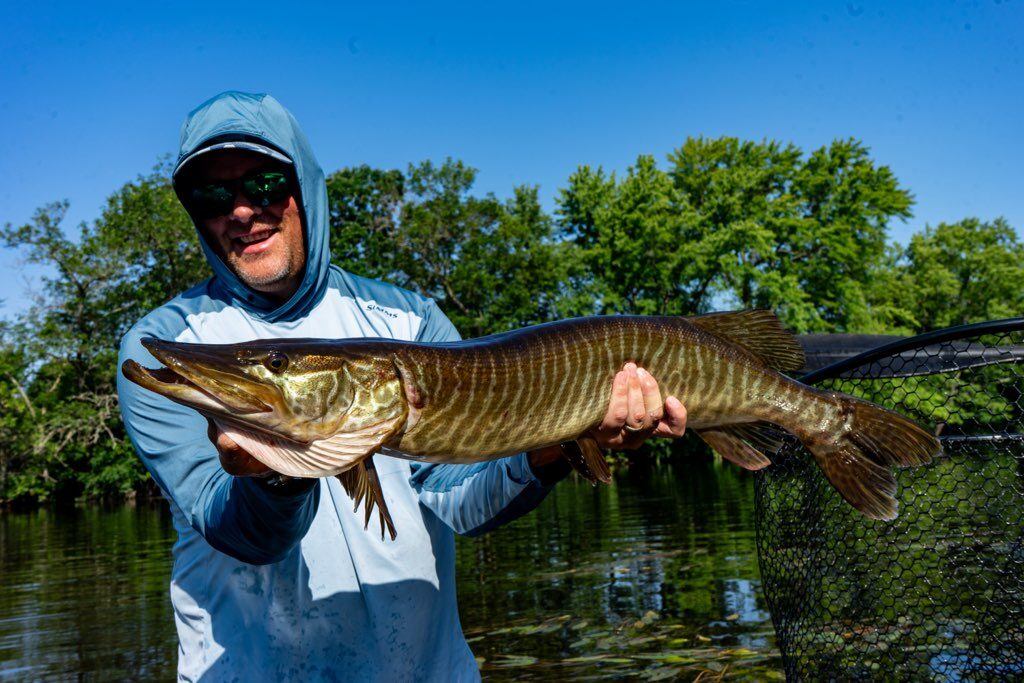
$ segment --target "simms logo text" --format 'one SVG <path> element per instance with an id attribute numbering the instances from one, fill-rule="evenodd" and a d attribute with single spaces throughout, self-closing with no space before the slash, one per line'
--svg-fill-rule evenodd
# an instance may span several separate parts
<path id="1" fill-rule="evenodd" d="M 382 307 L 378 305 L 370 303 L 365 306 L 368 311 L 373 311 L 381 313 L 393 319 L 398 317 L 397 314 Z"/>

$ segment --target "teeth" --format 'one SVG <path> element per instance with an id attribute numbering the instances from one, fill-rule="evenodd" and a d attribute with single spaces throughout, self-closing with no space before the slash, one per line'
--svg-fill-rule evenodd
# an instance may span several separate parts
<path id="1" fill-rule="evenodd" d="M 244 244 L 249 244 L 264 240 L 272 234 L 272 230 L 263 232 L 240 236 L 236 238 Z"/>

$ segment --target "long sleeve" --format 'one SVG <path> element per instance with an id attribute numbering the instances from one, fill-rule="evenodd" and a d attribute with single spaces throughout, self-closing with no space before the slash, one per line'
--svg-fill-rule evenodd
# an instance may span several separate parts
<path id="1" fill-rule="evenodd" d="M 419 493 L 421 502 L 457 533 L 472 536 L 481 534 L 507 523 L 533 510 L 553 488 L 554 482 L 543 482 L 532 472 L 526 453 L 472 465 L 438 464 L 413 464 L 410 482 Z M 460 339 L 458 331 L 431 300 L 426 312 L 416 341 L 456 341 Z"/>
<path id="2" fill-rule="evenodd" d="M 300 490 L 280 494 L 254 479 L 231 476 L 221 468 L 216 449 L 207 436 L 207 421 L 195 411 L 178 405 L 127 380 L 118 369 L 117 384 L 121 413 L 129 438 L 157 484 L 211 546 L 239 560 L 253 564 L 266 564 L 279 560 L 300 541 L 309 528 L 318 505 L 320 487 L 315 479 Z M 140 334 L 134 329 L 125 336 L 120 349 L 118 367 L 130 357 L 148 368 L 160 365 L 139 342 Z"/>
<path id="3" fill-rule="evenodd" d="M 540 481 L 533 473 L 529 465 L 527 455 L 523 454 L 472 465 L 432 465 L 414 464 L 411 482 L 419 493 L 421 502 L 457 533 L 469 536 L 476 536 L 508 523 L 533 510 L 554 487 Z"/>

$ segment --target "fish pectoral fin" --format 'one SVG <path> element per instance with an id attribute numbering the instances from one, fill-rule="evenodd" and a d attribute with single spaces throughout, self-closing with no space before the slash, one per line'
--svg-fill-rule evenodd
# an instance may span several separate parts
<path id="1" fill-rule="evenodd" d="M 769 459 L 747 441 L 748 437 L 745 429 L 730 427 L 699 430 L 698 434 L 713 450 L 727 460 L 745 469 L 752 470 L 760 470 L 772 463 Z"/>
<path id="2" fill-rule="evenodd" d="M 563 455 L 578 473 L 593 484 L 602 483 L 610 483 L 612 479 L 611 474 L 601 448 L 593 438 L 585 435 L 574 441 L 563 443 L 562 448 Z"/>
<path id="3" fill-rule="evenodd" d="M 381 536 L 383 541 L 386 527 L 392 541 L 398 536 L 385 500 L 379 478 L 371 455 L 354 467 L 336 476 L 349 496 L 354 500 L 354 511 L 358 510 L 360 503 L 364 503 L 364 528 L 368 527 L 374 507 L 378 508 L 381 530 Z"/>
<path id="4" fill-rule="evenodd" d="M 369 454 L 373 454 L 400 432 L 405 420 L 404 413 L 357 431 L 340 432 L 327 438 L 304 443 L 297 442 L 275 435 L 246 429 L 230 423 L 214 419 L 222 432 L 236 442 L 239 446 L 268 467 L 287 476 L 308 478 L 330 476 L 346 471 Z"/>

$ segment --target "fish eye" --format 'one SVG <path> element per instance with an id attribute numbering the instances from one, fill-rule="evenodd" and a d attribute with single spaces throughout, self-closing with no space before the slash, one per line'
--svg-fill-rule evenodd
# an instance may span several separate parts
<path id="1" fill-rule="evenodd" d="M 266 358 L 263 363 L 266 368 L 272 372 L 277 373 L 283 372 L 288 366 L 288 357 L 283 353 L 279 351 L 272 351 Z"/>

